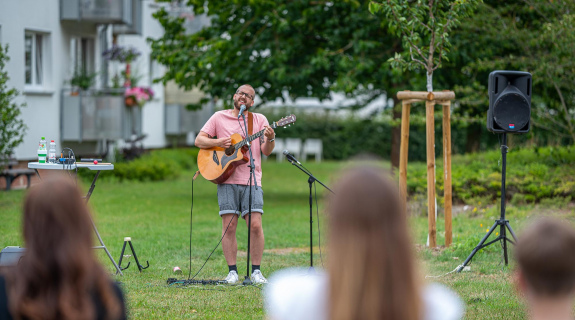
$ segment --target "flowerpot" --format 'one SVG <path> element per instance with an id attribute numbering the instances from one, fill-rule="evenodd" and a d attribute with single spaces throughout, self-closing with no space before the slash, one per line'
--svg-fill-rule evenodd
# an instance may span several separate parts
<path id="1" fill-rule="evenodd" d="M 78 96 L 79 94 L 79 92 L 77 91 L 71 91 L 70 94 L 70 96 Z"/>
<path id="2" fill-rule="evenodd" d="M 129 107 L 132 107 L 137 105 L 137 103 L 133 96 L 132 98 L 131 96 L 129 97 L 125 97 L 125 105 Z"/>

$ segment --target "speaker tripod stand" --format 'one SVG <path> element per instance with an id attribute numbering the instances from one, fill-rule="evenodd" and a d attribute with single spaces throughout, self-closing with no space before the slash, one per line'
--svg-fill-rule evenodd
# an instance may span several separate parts
<path id="1" fill-rule="evenodd" d="M 461 272 L 464 268 L 471 260 L 478 251 L 490 245 L 499 241 L 502 241 L 502 246 L 505 265 L 508 265 L 508 257 L 507 242 L 515 244 L 513 240 L 507 238 L 507 230 L 509 231 L 515 241 L 517 241 L 517 238 L 514 232 L 505 216 L 505 189 L 506 167 L 506 156 L 508 148 L 507 145 L 507 133 L 503 133 L 503 141 L 501 146 L 502 162 L 502 172 L 501 195 L 501 214 L 499 219 L 495 221 L 494 225 L 493 225 L 467 258 L 463 264 L 458 267 L 457 272 Z M 497 227 L 499 227 L 499 236 L 495 239 L 487 243 L 485 243 L 490 236 Z"/>

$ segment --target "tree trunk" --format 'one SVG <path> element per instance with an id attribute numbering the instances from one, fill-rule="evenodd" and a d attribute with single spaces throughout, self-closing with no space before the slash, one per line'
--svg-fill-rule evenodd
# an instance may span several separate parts
<path id="1" fill-rule="evenodd" d="M 391 128 L 391 153 L 390 157 L 392 168 L 399 168 L 400 150 L 401 130 L 401 126 L 398 120 L 397 122 L 399 123 Z M 402 112 L 401 107 L 401 103 L 397 96 L 398 95 L 393 95 L 393 120 L 397 120 L 401 119 Z"/>
<path id="2" fill-rule="evenodd" d="M 429 92 L 433 92 L 433 85 L 432 83 L 433 73 L 427 73 L 427 91 Z"/>

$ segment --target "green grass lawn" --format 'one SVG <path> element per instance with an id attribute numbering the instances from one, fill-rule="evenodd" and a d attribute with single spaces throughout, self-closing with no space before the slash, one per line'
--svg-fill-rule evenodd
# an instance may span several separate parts
<path id="1" fill-rule="evenodd" d="M 156 182 L 117 182 L 104 178 L 99 181 L 90 202 L 97 226 L 106 245 L 117 261 L 120 255 L 124 237 L 130 236 L 141 263 L 149 262 L 151 266 L 140 274 L 132 258 L 124 259 L 123 266 L 130 260 L 132 264 L 117 280 L 121 282 L 128 301 L 130 317 L 136 319 L 158 318 L 227 319 L 259 319 L 264 318 L 262 292 L 258 287 L 226 286 L 168 286 L 165 281 L 170 277 L 187 278 L 189 263 L 190 208 L 192 200 L 192 171 L 186 171 L 175 180 Z M 267 276 L 282 268 L 309 266 L 309 205 L 307 176 L 289 164 L 270 161 L 263 166 L 264 208 L 264 225 L 266 244 L 261 270 Z M 512 267 L 503 266 L 500 244 L 494 244 L 478 253 L 472 263 L 470 272 L 452 273 L 441 277 L 425 279 L 445 284 L 457 291 L 467 306 L 466 319 L 525 319 L 524 306 L 515 293 L 512 281 Z M 427 217 L 416 210 L 410 216 L 410 225 L 421 265 L 421 275 L 443 275 L 460 265 L 499 215 L 497 206 L 491 202 L 463 209 L 463 205 L 454 207 L 453 232 L 454 245 L 450 248 L 429 249 L 425 247 L 427 232 Z M 192 275 L 200 268 L 221 238 L 221 221 L 219 217 L 215 185 L 199 177 L 194 184 L 193 233 L 191 253 Z M 25 190 L 0 192 L 0 248 L 11 245 L 23 245 L 20 227 L 20 213 Z M 563 204 L 555 206 L 527 205 L 520 207 L 508 206 L 508 218 L 516 232 L 520 232 L 530 218 L 541 215 L 560 215 L 571 219 L 575 218 L 573 204 Z M 202 279 L 223 279 L 228 272 L 221 248 L 218 247 L 197 278 Z M 318 178 L 330 186 L 345 162 L 324 162 L 320 164 L 311 163 L 306 165 Z M 246 275 L 246 255 L 247 229 L 243 223 L 238 229 L 239 256 L 237 264 L 241 278 Z M 322 266 L 318 244 L 317 220 L 314 213 L 314 265 Z M 317 188 L 321 228 L 326 222 L 322 212 L 324 204 L 322 197 L 326 193 L 319 184 Z M 99 258 L 112 275 L 114 268 L 101 249 L 97 250 Z M 443 215 L 438 217 L 438 244 L 444 244 Z M 413 197 L 411 207 L 425 207 L 425 203 Z M 172 269 L 176 265 L 185 271 L 183 275 L 174 275 Z M 321 232 L 323 248 L 327 233 Z M 389 164 L 382 164 L 382 170 L 389 169 Z M 90 183 L 83 182 L 85 189 Z"/>

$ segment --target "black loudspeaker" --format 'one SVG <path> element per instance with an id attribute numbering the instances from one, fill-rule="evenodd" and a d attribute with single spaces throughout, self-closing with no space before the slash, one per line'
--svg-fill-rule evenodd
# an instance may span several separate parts
<path id="1" fill-rule="evenodd" d="M 25 248 L 18 247 L 14 246 L 9 246 L 5 248 L 0 252 L 0 267 L 3 266 L 10 266 L 17 265 L 20 260 L 23 256 L 25 252 Z"/>
<path id="2" fill-rule="evenodd" d="M 519 71 L 492 71 L 489 76 L 488 88 L 489 94 L 489 106 L 487 118 L 487 129 L 492 132 L 499 133 L 527 133 L 530 129 L 531 97 L 531 93 L 532 77 L 530 73 Z"/>

